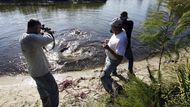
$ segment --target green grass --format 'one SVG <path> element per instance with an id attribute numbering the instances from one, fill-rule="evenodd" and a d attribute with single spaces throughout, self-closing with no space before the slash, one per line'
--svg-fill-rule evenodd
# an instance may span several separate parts
<path id="1" fill-rule="evenodd" d="M 108 95 L 102 95 L 102 97 L 100 99 L 95 105 L 91 102 L 87 107 L 92 107 L 92 104 L 93 106 L 94 107 L 153 107 L 154 103 L 154 89 L 150 87 L 153 87 L 148 85 L 147 84 L 135 77 L 132 77 L 129 82 L 128 82 L 123 86 L 124 88 L 123 92 L 115 98 L 113 103 L 108 103 L 109 97 Z"/>
<path id="2" fill-rule="evenodd" d="M 98 102 L 92 103 L 92 102 L 86 107 L 190 107 L 190 64 L 188 60 L 184 62 L 180 60 L 180 62 L 175 64 L 172 69 L 167 69 L 167 68 L 162 69 L 164 72 L 164 69 L 170 70 L 170 71 L 174 73 L 174 76 L 176 73 L 176 80 L 169 80 L 165 79 L 164 81 L 167 83 L 163 84 L 162 83 L 161 91 L 159 87 L 160 85 L 157 83 L 153 83 L 150 85 L 148 85 L 141 80 L 135 77 L 130 78 L 130 79 L 131 80 L 124 84 L 123 89 L 124 87 L 124 91 L 119 95 L 115 98 L 113 103 L 108 103 L 108 98 L 109 98 L 108 94 L 102 95 L 102 96 Z"/>
<path id="3" fill-rule="evenodd" d="M 130 78 L 132 79 L 128 83 L 124 85 L 124 91 L 116 100 L 116 105 L 122 107 L 150 107 L 154 104 L 153 100 L 154 92 L 152 88 L 140 80 L 136 78 Z"/>

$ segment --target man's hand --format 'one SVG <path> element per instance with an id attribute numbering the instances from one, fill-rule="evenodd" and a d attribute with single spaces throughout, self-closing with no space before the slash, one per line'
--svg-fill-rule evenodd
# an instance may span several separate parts
<path id="1" fill-rule="evenodd" d="M 110 39 L 107 39 L 103 41 L 105 42 L 103 43 L 108 44 L 109 40 Z"/>
<path id="2" fill-rule="evenodd" d="M 109 47 L 105 42 L 102 46 L 103 48 L 108 49 Z"/>

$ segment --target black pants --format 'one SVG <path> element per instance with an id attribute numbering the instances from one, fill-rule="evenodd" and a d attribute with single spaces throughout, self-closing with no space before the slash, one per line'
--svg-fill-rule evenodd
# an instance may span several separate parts
<path id="1" fill-rule="evenodd" d="M 33 78 L 35 81 L 37 85 L 37 87 L 40 97 L 42 101 L 43 107 L 58 107 L 59 101 L 59 96 L 58 87 L 56 82 L 52 74 L 50 73 L 49 73 L 45 75 L 40 77 L 33 77 Z"/>
<path id="2" fill-rule="evenodd" d="M 127 48 L 126 50 L 126 54 L 125 55 L 128 60 L 128 69 L 130 73 L 133 73 L 133 62 L 134 62 L 132 49 L 131 48 Z"/>

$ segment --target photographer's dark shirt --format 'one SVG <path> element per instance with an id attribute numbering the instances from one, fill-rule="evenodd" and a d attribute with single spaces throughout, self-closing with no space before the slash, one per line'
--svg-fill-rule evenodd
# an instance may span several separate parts
<path id="1" fill-rule="evenodd" d="M 125 29 L 127 36 L 128 43 L 127 48 L 130 48 L 131 46 L 131 36 L 133 28 L 134 23 L 133 22 L 132 20 L 123 20 L 122 24 L 122 28 Z"/>

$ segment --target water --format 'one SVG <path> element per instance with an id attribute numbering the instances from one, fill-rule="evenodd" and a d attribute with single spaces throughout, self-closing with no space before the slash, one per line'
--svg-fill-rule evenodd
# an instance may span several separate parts
<path id="1" fill-rule="evenodd" d="M 26 65 L 21 53 L 20 46 L 18 41 L 20 36 L 24 32 L 26 32 L 26 28 L 27 22 L 30 18 L 38 18 L 42 23 L 56 31 L 56 42 L 57 44 L 55 49 L 47 53 L 47 55 L 54 69 L 59 70 L 67 69 L 65 70 L 72 70 L 73 66 L 78 64 L 79 67 L 74 69 L 86 68 L 91 67 L 91 65 L 97 66 L 103 64 L 102 58 L 104 53 L 101 48 L 100 41 L 106 38 L 109 38 L 111 34 L 109 33 L 110 27 L 109 23 L 110 23 L 112 19 L 118 17 L 123 10 L 127 10 L 129 14 L 129 19 L 134 20 L 135 24 L 134 32 L 145 19 L 150 8 L 154 5 L 155 1 L 153 0 L 107 0 L 106 3 L 99 4 L 95 3 L 91 4 L 59 4 L 52 6 L 0 6 L 0 45 L 0 73 L 11 72 L 19 72 L 25 70 Z M 62 46 L 62 45 L 66 45 L 72 47 L 64 53 L 57 53 Z M 74 33 L 78 28 L 81 33 L 79 36 Z M 89 62 L 93 62 L 89 66 L 85 66 Z M 139 44 L 135 42 L 131 44 Z M 84 54 L 86 56 L 84 59 Z"/>

